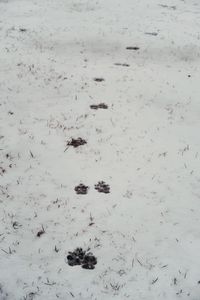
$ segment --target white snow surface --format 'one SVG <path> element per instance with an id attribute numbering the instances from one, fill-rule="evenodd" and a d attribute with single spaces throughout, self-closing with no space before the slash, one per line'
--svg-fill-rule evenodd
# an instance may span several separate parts
<path id="1" fill-rule="evenodd" d="M 80 300 L 172 300 L 179 299 L 200 300 L 200 275 L 199 268 L 200 246 L 200 49 L 200 1 L 193 0 L 0 0 L 0 211 L 0 300 L 41 300 L 45 299 Z M 65 259 L 69 251 L 73 251 L 77 247 L 90 250 L 97 258 L 98 262 L 94 270 L 86 270 L 78 266 L 70 267 Z M 110 194 L 98 193 L 93 187 L 101 179 L 110 185 Z M 88 143 L 78 148 L 70 147 L 65 151 L 69 139 L 83 137 Z M 90 187 L 87 195 L 77 195 L 73 189 L 82 182 Z M 104 102 L 109 109 L 91 110 L 90 105 Z M 42 236 L 36 236 L 43 226 L 45 232 Z M 138 51 L 125 49 L 128 47 L 139 47 Z M 101 82 L 94 82 L 95 77 L 105 79 Z"/>

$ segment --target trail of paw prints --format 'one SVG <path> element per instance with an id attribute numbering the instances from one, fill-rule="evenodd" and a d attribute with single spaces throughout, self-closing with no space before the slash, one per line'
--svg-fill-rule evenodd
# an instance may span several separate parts
<path id="1" fill-rule="evenodd" d="M 94 189 L 100 193 L 104 193 L 106 194 L 110 193 L 110 188 L 109 184 L 108 184 L 103 181 L 99 181 L 98 183 L 94 185 Z M 81 183 L 82 184 L 80 184 L 74 188 L 74 189 L 76 193 L 76 194 L 80 195 L 84 195 L 88 193 L 89 187 Z"/>

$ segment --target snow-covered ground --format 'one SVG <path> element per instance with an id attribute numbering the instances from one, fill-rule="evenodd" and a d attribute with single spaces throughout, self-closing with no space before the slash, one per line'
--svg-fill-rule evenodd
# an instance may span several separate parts
<path id="1" fill-rule="evenodd" d="M 4 0 L 0 0 L 0 204 L 0 300 L 63 299 L 90 300 L 149 300 L 200 299 L 200 277 L 199 266 L 200 244 L 200 38 L 200 0 Z M 67 264 L 66 255 L 77 247 L 90 250 L 99 260 L 94 270 L 86 270 L 78 266 L 72 267 Z M 101 179 L 110 185 L 110 194 L 99 193 L 93 187 Z M 70 138 L 84 138 L 88 143 L 77 148 L 65 147 Z M 90 187 L 87 195 L 77 195 L 74 189 L 80 182 Z M 108 109 L 92 110 L 89 105 L 103 103 L 108 104 Z M 45 232 L 39 238 L 37 234 L 43 227 Z M 93 78 L 104 78 L 103 82 L 96 82 Z M 128 51 L 127 47 L 139 47 Z"/>

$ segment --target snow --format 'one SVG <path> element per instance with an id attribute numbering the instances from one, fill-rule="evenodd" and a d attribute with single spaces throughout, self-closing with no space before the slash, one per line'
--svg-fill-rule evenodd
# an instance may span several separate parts
<path id="1" fill-rule="evenodd" d="M 1 43 L 0 68 L 0 195 L 0 300 L 46 299 L 109 300 L 113 299 L 148 300 L 200 299 L 200 278 L 198 265 L 200 249 L 200 181 L 199 124 L 200 105 L 199 101 L 200 41 L 200 5 L 198 0 L 92 0 L 0 0 L 0 39 Z M 69 267 L 66 258 L 68 251 L 72 251 L 77 247 L 90 250 L 97 258 L 98 262 L 94 270 L 85 270 L 79 266 Z M 70 147 L 65 151 L 69 139 L 79 137 L 85 139 L 87 144 L 76 148 Z M 98 193 L 93 186 L 103 180 L 110 185 L 110 194 Z M 74 189 L 80 182 L 90 187 L 87 195 L 77 195 Z M 107 103 L 108 109 L 92 110 L 89 105 Z M 93 78 L 105 78 L 103 82 L 95 82 Z M 45 232 L 38 238 L 37 233 L 43 228 Z M 139 47 L 139 50 L 128 50 L 127 47 Z"/>

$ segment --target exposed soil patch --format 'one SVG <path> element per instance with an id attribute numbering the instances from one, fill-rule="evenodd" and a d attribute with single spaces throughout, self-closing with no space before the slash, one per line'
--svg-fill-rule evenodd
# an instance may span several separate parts
<path id="1" fill-rule="evenodd" d="M 110 193 L 110 186 L 103 181 L 99 181 L 101 182 L 97 182 L 99 183 L 95 185 L 95 189 L 100 193 Z"/>
<path id="2" fill-rule="evenodd" d="M 103 78 L 94 78 L 94 81 L 98 82 L 102 82 L 106 80 Z"/>
<path id="3" fill-rule="evenodd" d="M 67 257 L 67 261 L 69 266 L 73 266 L 80 265 L 85 269 L 94 269 L 96 264 L 97 264 L 97 260 L 95 256 L 90 252 L 85 251 L 84 252 L 82 248 L 78 248 L 73 251 L 74 252 L 69 252 L 68 256 Z"/>
<path id="4" fill-rule="evenodd" d="M 139 47 L 135 46 L 130 46 L 125 48 L 128 50 L 135 50 L 136 51 L 140 49 Z"/>
<path id="5" fill-rule="evenodd" d="M 76 148 L 85 144 L 87 144 L 86 140 L 83 139 L 79 137 L 79 138 L 76 139 L 72 138 L 70 142 L 69 140 L 67 143 L 67 146 L 74 146 L 72 147 Z"/>
<path id="6" fill-rule="evenodd" d="M 85 184 L 79 184 L 81 185 L 76 186 L 74 190 L 75 190 L 77 194 L 79 194 L 83 195 L 87 194 L 89 187 L 84 185 Z"/>
<path id="7" fill-rule="evenodd" d="M 108 107 L 105 103 L 101 103 L 99 104 L 95 105 L 97 104 L 90 105 L 90 108 L 93 109 L 97 110 L 98 109 L 108 109 Z"/>

